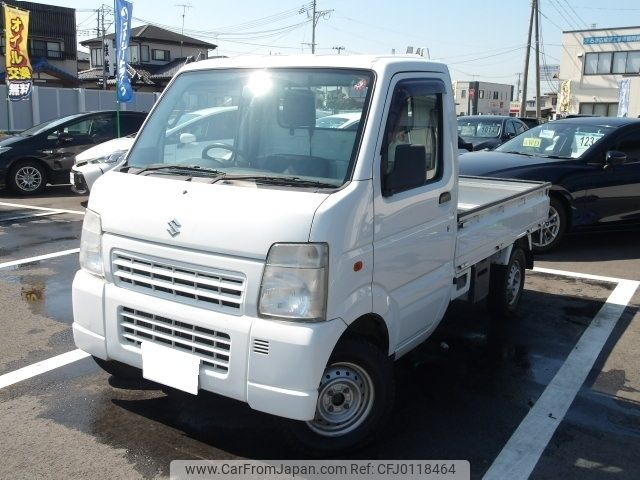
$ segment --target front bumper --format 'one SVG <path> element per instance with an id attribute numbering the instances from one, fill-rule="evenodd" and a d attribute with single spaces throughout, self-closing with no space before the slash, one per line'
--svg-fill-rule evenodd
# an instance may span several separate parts
<path id="1" fill-rule="evenodd" d="M 122 288 L 81 270 L 76 275 L 73 283 L 74 339 L 79 349 L 106 360 L 113 359 L 142 369 L 141 349 L 124 340 L 120 316 L 123 309 L 131 309 L 189 324 L 199 328 L 223 332 L 230 337 L 231 345 L 227 371 L 219 371 L 201 363 L 199 377 L 199 388 L 246 402 L 255 410 L 298 420 L 310 420 L 314 416 L 319 382 L 333 348 L 346 328 L 345 323 L 340 319 L 320 323 L 302 324 L 266 320 L 245 315 L 235 316 L 178 303 Z"/>
<path id="2" fill-rule="evenodd" d="M 84 195 L 89 194 L 92 187 L 96 180 L 102 176 L 105 172 L 104 168 L 97 164 L 85 164 L 80 166 L 74 166 L 70 172 L 70 182 L 72 186 L 71 188 L 74 193 Z"/>

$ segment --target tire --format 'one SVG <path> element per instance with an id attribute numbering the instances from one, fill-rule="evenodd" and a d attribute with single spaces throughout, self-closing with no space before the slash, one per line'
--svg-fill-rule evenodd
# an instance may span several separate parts
<path id="1" fill-rule="evenodd" d="M 45 189 L 47 181 L 47 171 L 43 165 L 33 160 L 23 160 L 18 162 L 10 169 L 7 180 L 7 184 L 12 192 L 22 195 L 34 195 L 40 193 Z"/>
<path id="2" fill-rule="evenodd" d="M 517 310 L 523 291 L 525 279 L 525 275 L 526 257 L 524 251 L 518 247 L 514 247 L 507 265 L 492 265 L 490 275 L 490 283 L 489 294 L 487 300 L 487 305 L 490 311 L 500 317 L 505 318 L 513 317 Z"/>
<path id="3" fill-rule="evenodd" d="M 295 447 L 301 449 L 310 455 L 316 457 L 345 452 L 374 440 L 388 421 L 393 405 L 395 390 L 392 362 L 387 355 L 371 343 L 361 338 L 348 338 L 339 342 L 330 358 L 320 383 L 318 400 L 315 419 L 307 422 L 292 421 L 288 429 L 289 437 Z"/>
<path id="4" fill-rule="evenodd" d="M 111 360 L 107 361 L 97 357 L 93 356 L 93 359 L 99 367 L 116 378 L 124 380 L 135 380 L 142 379 L 142 371 L 137 368 L 117 361 Z"/>
<path id="5" fill-rule="evenodd" d="M 559 244 L 565 232 L 567 224 L 567 211 L 563 203 L 557 198 L 551 197 L 550 201 L 549 216 L 544 226 L 538 231 L 533 233 L 532 238 L 533 250 L 536 252 L 545 252 L 549 251 Z"/>

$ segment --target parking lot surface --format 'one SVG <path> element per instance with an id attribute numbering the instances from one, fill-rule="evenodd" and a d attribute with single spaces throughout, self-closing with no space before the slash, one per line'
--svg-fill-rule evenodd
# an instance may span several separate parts
<path id="1" fill-rule="evenodd" d="M 539 453 L 529 459 L 535 467 L 530 478 L 637 479 L 640 468 L 640 345 L 640 292 L 630 293 L 630 299 L 620 306 L 610 302 L 618 283 L 600 278 L 582 278 L 579 273 L 640 281 L 640 233 L 632 231 L 568 237 L 558 250 L 540 257 L 535 265 L 552 271 L 529 272 L 519 316 L 510 322 L 497 322 L 483 308 L 454 305 L 432 338 L 396 363 L 397 393 L 392 421 L 380 438 L 364 449 L 344 454 L 344 458 L 374 459 L 469 459 L 473 478 L 501 478 L 521 432 L 526 438 L 532 421 L 548 399 L 562 398 L 562 389 L 556 385 L 563 375 L 571 376 L 575 354 L 584 354 L 584 337 L 607 323 L 598 316 L 609 307 L 621 309 L 600 345 L 593 345 L 593 367 L 585 365 L 589 376 L 570 399 L 566 415 L 557 407 L 541 413 L 555 423 Z M 72 335 L 71 285 L 77 266 L 84 197 L 72 196 L 66 187 L 57 187 L 38 198 L 19 198 L 0 191 L 0 373 L 0 431 L 5 432 L 0 447 L 0 478 L 167 478 L 171 459 L 296 459 L 305 457 L 285 437 L 281 419 L 253 411 L 241 403 L 211 394 L 192 395 L 169 391 L 147 381 L 122 382 L 108 376 L 87 357 L 3 386 L 2 381 L 21 369 L 75 350 Z"/>

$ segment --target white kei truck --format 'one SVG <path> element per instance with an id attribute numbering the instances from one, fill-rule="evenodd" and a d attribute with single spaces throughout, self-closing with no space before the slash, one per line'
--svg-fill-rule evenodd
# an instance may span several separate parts
<path id="1" fill-rule="evenodd" d="M 201 389 L 245 402 L 253 409 L 290 419 L 287 430 L 302 448 L 323 454 L 351 448 L 371 439 L 389 417 L 394 397 L 393 362 L 426 340 L 437 326 L 452 300 L 485 301 L 497 316 L 514 314 L 522 294 L 526 268 L 532 268 L 531 235 L 547 220 L 549 183 L 458 177 L 456 120 L 451 80 L 446 66 L 414 56 L 322 56 L 302 55 L 206 60 L 186 65 L 176 74 L 146 120 L 122 166 L 95 182 L 85 215 L 81 239 L 80 266 L 73 283 L 73 330 L 76 346 L 92 355 L 101 368 L 116 376 L 138 376 L 195 394 Z M 202 115 L 197 112 L 223 107 L 228 115 Z M 188 129 L 173 128 L 195 116 Z"/>

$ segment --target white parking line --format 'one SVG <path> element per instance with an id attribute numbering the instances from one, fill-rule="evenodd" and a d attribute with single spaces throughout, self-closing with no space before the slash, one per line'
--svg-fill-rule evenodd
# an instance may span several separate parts
<path id="1" fill-rule="evenodd" d="M 596 275 L 560 270 L 538 267 L 533 268 L 535 272 L 551 274 L 552 275 L 565 276 L 584 279 L 598 281 L 613 283 L 619 283 L 627 281 L 633 281 L 635 280 L 624 279 L 612 277 Z"/>
<path id="2" fill-rule="evenodd" d="M 0 202 L 0 206 L 14 207 L 19 208 L 47 211 L 58 213 L 67 213 L 80 215 L 84 215 L 84 211 L 80 211 L 64 209 L 57 209 L 53 208 L 43 207 L 28 205 Z"/>
<path id="3" fill-rule="evenodd" d="M 615 282 L 617 285 L 583 334 L 566 360 L 504 447 L 484 476 L 484 480 L 504 479 L 523 480 L 528 479 L 588 375 L 615 326 L 640 284 L 639 281 L 615 279 L 579 273 L 535 268 L 536 271 L 570 277 Z"/>
<path id="4" fill-rule="evenodd" d="M 78 349 L 73 350 L 19 369 L 0 376 L 0 389 L 4 388 L 19 382 L 50 371 L 77 361 L 90 356 L 89 354 Z"/>
<path id="5" fill-rule="evenodd" d="M 0 263 L 0 269 L 38 261 L 54 258 L 71 254 L 79 253 L 80 249 L 77 248 L 56 252 L 28 258 L 10 261 L 8 262 Z"/>
<path id="6" fill-rule="evenodd" d="M 10 217 L 0 217 L 0 223 L 8 222 L 17 220 L 30 219 L 28 218 L 47 216 L 55 215 L 60 213 L 62 212 L 43 212 L 41 213 L 30 214 L 22 215 L 18 215 Z"/>

